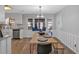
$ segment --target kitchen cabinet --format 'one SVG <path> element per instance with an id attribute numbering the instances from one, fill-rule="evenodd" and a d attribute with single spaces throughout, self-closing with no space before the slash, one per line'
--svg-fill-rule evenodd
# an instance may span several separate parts
<path id="1" fill-rule="evenodd" d="M 10 36 L 6 36 L 8 37 L 0 38 L 0 54 L 7 54 L 11 53 L 11 37 Z"/>
<path id="2" fill-rule="evenodd" d="M 7 48 L 6 43 L 6 39 L 0 38 L 1 39 L 0 42 L 0 54 L 5 54 L 6 52 L 6 46 Z"/>
<path id="3" fill-rule="evenodd" d="M 26 38 L 27 37 L 32 37 L 32 35 L 33 31 L 28 31 L 27 34 Z"/>
<path id="4" fill-rule="evenodd" d="M 9 54 L 11 53 L 11 37 L 8 37 L 6 43 L 7 47 L 6 45 L 6 53 Z"/>
<path id="5" fill-rule="evenodd" d="M 20 38 L 23 38 L 23 29 L 20 29 Z"/>
<path id="6" fill-rule="evenodd" d="M 4 6 L 0 5 L 0 24 L 5 23 L 5 18 L 4 20 L 5 17 Z"/>
<path id="7" fill-rule="evenodd" d="M 22 14 L 10 13 L 6 13 L 5 16 L 6 19 L 10 17 L 12 17 L 14 20 L 16 25 L 17 24 L 22 24 Z"/>

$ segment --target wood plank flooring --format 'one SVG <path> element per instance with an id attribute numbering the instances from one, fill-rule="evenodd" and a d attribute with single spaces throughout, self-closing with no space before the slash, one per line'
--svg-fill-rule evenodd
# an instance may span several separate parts
<path id="1" fill-rule="evenodd" d="M 30 44 L 29 43 L 30 39 L 19 39 L 21 40 L 17 39 L 12 39 L 12 54 L 29 54 L 30 52 Z"/>
<path id="2" fill-rule="evenodd" d="M 31 39 L 27 38 L 28 39 L 12 39 L 11 49 L 12 47 L 11 51 L 12 49 L 12 54 L 30 54 L 30 43 L 29 43 Z M 67 54 L 73 54 L 72 50 L 71 52 L 66 46 L 64 53 Z M 53 49 L 51 54 L 54 54 Z M 61 53 L 61 52 L 60 51 L 60 53 Z"/>

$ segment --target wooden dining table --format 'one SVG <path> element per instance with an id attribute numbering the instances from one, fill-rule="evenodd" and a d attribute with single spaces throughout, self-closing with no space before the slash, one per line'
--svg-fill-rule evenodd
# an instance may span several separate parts
<path id="1" fill-rule="evenodd" d="M 32 38 L 32 40 L 30 42 L 30 53 L 32 54 L 36 54 L 37 52 L 37 44 L 41 42 L 38 41 L 38 38 L 41 36 L 37 33 L 33 33 Z M 48 43 L 52 44 L 53 47 L 54 44 L 58 44 L 58 41 L 52 37 L 49 37 L 45 39 L 49 39 L 45 42 Z"/>

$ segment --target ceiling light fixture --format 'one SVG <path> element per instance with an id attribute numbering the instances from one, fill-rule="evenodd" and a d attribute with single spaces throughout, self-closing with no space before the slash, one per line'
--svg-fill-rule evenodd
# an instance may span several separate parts
<path id="1" fill-rule="evenodd" d="M 44 17 L 42 13 L 42 6 L 39 6 L 39 15 L 38 13 L 37 18 L 43 18 Z"/>
<path id="2" fill-rule="evenodd" d="M 5 11 L 9 11 L 13 8 L 9 5 L 4 5 L 4 6 Z"/>

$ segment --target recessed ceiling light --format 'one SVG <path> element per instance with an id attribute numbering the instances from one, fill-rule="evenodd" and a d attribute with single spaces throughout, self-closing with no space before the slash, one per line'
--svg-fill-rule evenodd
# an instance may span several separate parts
<path id="1" fill-rule="evenodd" d="M 9 11 L 13 8 L 9 5 L 5 5 L 4 7 L 5 11 Z"/>

